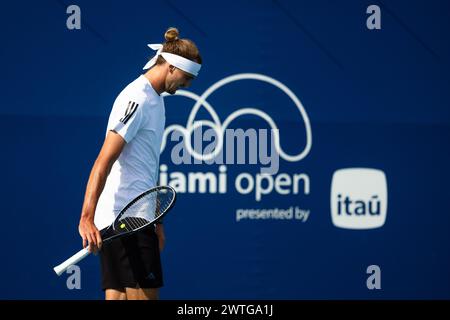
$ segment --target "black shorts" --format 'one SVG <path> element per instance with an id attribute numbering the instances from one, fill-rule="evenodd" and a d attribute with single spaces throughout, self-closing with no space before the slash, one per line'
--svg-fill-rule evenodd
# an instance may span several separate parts
<path id="1" fill-rule="evenodd" d="M 158 288 L 163 286 L 163 278 L 158 239 L 153 226 L 151 226 L 133 234 L 114 239 L 104 244 L 100 252 L 100 256 L 102 276 L 102 290 L 110 289 L 123 290 L 127 287 L 132 288 Z"/>

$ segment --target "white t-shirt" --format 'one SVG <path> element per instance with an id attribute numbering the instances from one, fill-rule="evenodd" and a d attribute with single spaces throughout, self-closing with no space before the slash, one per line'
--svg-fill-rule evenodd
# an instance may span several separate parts
<path id="1" fill-rule="evenodd" d="M 120 155 L 113 165 L 97 204 L 94 221 L 96 226 L 100 230 L 110 225 L 121 210 L 133 199 L 146 190 L 156 186 L 158 175 L 160 150 L 165 124 L 165 108 L 163 98 L 155 91 L 146 77 L 142 75 L 132 82 L 119 94 L 114 103 L 109 119 L 106 134 L 112 129 L 122 136 L 127 143 L 124 147 Z"/>

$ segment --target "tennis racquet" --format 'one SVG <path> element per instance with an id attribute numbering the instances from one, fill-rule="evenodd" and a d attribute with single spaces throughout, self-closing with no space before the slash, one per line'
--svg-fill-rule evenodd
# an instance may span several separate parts
<path id="1" fill-rule="evenodd" d="M 171 186 L 157 186 L 139 195 L 123 208 L 117 216 L 112 224 L 101 231 L 101 235 L 103 243 L 110 241 L 116 238 L 136 232 L 159 221 L 174 205 L 176 198 L 176 192 Z M 67 270 L 71 266 L 77 263 L 89 255 L 88 247 L 86 247 L 59 265 L 53 268 L 58 276 Z"/>

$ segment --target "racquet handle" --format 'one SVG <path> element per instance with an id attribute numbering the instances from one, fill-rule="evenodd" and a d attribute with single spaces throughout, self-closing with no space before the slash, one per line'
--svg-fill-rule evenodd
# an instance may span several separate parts
<path id="1" fill-rule="evenodd" d="M 88 247 L 86 247 L 59 265 L 55 267 L 54 266 L 54 270 L 58 276 L 62 274 L 64 272 L 71 266 L 77 263 L 86 257 L 89 253 Z"/>

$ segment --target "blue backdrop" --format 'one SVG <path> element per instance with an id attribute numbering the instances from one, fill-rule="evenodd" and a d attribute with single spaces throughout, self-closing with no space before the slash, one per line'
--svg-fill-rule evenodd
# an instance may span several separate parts
<path id="1" fill-rule="evenodd" d="M 265 112 L 277 125 L 281 150 L 292 156 L 308 150 L 300 160 L 280 158 L 278 175 L 285 173 L 292 177 L 301 174 L 308 179 L 309 191 L 300 180 L 297 194 L 289 187 L 274 188 L 257 201 L 254 188 L 247 194 L 239 194 L 234 181 L 244 172 L 255 181 L 261 165 L 226 164 L 226 193 L 180 191 L 177 205 L 165 221 L 167 244 L 162 254 L 165 284 L 161 291 L 161 299 L 450 299 L 450 218 L 449 189 L 450 137 L 449 45 L 450 7 L 448 0 L 422 1 L 389 0 L 379 1 L 265 1 L 75 1 L 5 2 L 0 12 L 2 94 L 1 111 L 3 137 L 1 163 L 2 173 L 2 245 L 0 299 L 102 299 L 98 258 L 92 256 L 79 263 L 82 288 L 68 289 L 66 281 L 71 275 L 56 276 L 51 268 L 81 248 L 77 227 L 88 175 L 103 141 L 107 119 L 115 98 L 122 88 L 142 73 L 142 67 L 153 54 L 146 44 L 162 42 L 165 30 L 172 25 L 180 29 L 181 37 L 194 40 L 204 57 L 201 73 L 188 90 L 199 96 L 221 79 L 248 72 L 278 81 L 299 99 L 304 112 L 303 118 L 292 98 L 271 82 L 249 79 L 229 82 L 206 98 L 222 123 L 236 110 L 250 107 Z M 347 168 L 372 168 L 385 173 L 388 197 L 380 200 L 387 207 L 385 224 L 377 228 L 357 230 L 335 226 L 332 219 L 332 181 L 335 171 Z M 236 219 L 237 209 L 287 209 L 291 207 L 309 211 L 308 219 Z M 195 101 L 182 95 L 165 97 L 167 125 L 178 124 L 185 127 Z M 194 172 L 211 172 L 218 177 L 220 165 L 174 164 L 170 152 L 176 142 L 168 140 L 160 161 L 167 166 L 167 174 L 178 172 L 187 177 Z M 245 114 L 230 122 L 229 128 L 271 128 L 260 116 Z M 367 29 L 367 6 L 374 4 L 381 8 L 381 30 Z M 73 3 L 81 9 L 81 29 L 68 30 L 66 8 Z M 370 265 L 378 266 L 381 289 L 367 289 Z M 200 109 L 195 120 L 212 120 L 205 108 Z M 362 224 L 371 217 L 358 216 Z"/>

